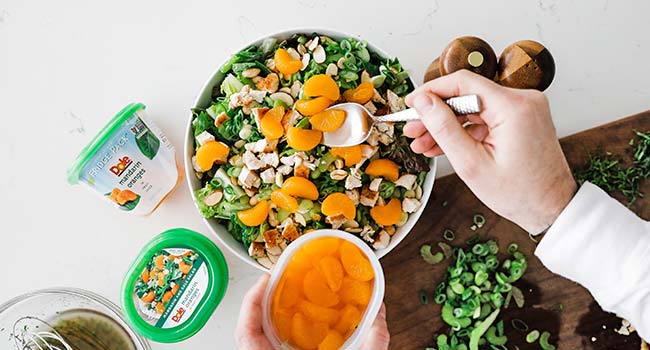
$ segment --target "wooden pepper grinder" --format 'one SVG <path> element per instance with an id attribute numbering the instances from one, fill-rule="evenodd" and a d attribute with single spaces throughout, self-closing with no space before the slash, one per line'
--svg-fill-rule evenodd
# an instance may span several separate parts
<path id="1" fill-rule="evenodd" d="M 466 69 L 491 79 L 495 78 L 497 70 L 497 59 L 493 50 L 487 42 L 477 37 L 466 36 L 455 39 L 446 46 L 439 58 L 435 59 L 429 66 L 426 71 L 424 81 L 428 81 L 444 75 L 449 74 L 462 69 Z"/>
<path id="2" fill-rule="evenodd" d="M 499 73 L 496 80 L 501 85 L 514 88 L 529 89 L 535 89 L 543 91 L 550 85 L 554 77 L 555 71 L 555 63 L 550 51 L 541 44 L 537 42 L 529 40 L 523 40 L 512 44 L 504 50 L 499 59 Z"/>

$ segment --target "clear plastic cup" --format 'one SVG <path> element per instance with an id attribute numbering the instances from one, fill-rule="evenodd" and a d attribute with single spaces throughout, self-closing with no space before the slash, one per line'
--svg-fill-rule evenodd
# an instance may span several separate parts
<path id="1" fill-rule="evenodd" d="M 347 241 L 355 245 L 363 252 L 370 262 L 375 273 L 372 296 L 369 303 L 357 328 L 341 347 L 342 349 L 351 350 L 359 349 L 363 340 L 367 334 L 379 311 L 383 301 L 385 289 L 385 281 L 383 271 L 380 262 L 376 255 L 368 245 L 360 239 L 347 232 L 329 229 L 324 229 L 311 232 L 300 237 L 289 245 L 271 271 L 269 282 L 265 291 L 262 303 L 263 319 L 263 329 L 265 334 L 275 349 L 291 349 L 295 348 L 283 342 L 278 336 L 272 321 L 271 311 L 272 297 L 285 270 L 295 253 L 308 242 L 321 238 L 330 237 L 336 237 Z"/>

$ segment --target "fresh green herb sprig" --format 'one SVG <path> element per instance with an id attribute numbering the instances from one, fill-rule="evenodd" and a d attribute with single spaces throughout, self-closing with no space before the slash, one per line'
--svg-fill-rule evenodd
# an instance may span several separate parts
<path id="1" fill-rule="evenodd" d="M 626 168 L 622 165 L 620 160 L 608 153 L 601 155 L 590 154 L 588 163 L 585 168 L 579 169 L 573 173 L 579 184 L 586 182 L 590 182 L 608 192 L 619 192 L 625 196 L 628 202 L 628 205 L 632 205 L 638 198 L 642 198 L 644 195 L 640 188 L 640 183 L 650 177 L 650 131 L 644 132 L 635 131 L 638 140 L 631 139 L 630 144 L 631 147 L 636 144 L 633 154 L 632 164 Z"/>

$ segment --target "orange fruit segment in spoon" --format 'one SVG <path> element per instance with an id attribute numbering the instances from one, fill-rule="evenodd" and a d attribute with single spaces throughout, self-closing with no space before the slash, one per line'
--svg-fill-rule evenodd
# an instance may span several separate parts
<path id="1" fill-rule="evenodd" d="M 308 151 L 316 147 L 320 143 L 322 136 L 322 131 L 305 129 L 291 126 L 287 132 L 287 143 L 290 147 L 300 151 Z"/>
<path id="2" fill-rule="evenodd" d="M 325 132 L 332 132 L 340 128 L 343 124 L 346 118 L 346 112 L 342 110 L 338 109 L 329 109 L 318 113 L 314 115 L 309 119 L 313 129 L 319 130 Z"/>
<path id="3" fill-rule="evenodd" d="M 334 101 L 326 97 L 321 96 L 307 100 L 303 99 L 296 101 L 295 105 L 295 109 L 303 115 L 306 116 L 311 116 L 323 111 L 332 105 L 333 102 Z"/>
<path id="4" fill-rule="evenodd" d="M 313 97 L 323 96 L 331 100 L 335 101 L 340 98 L 340 91 L 338 86 L 333 78 L 325 74 L 318 74 L 309 78 L 305 83 L 303 87 L 303 92 L 306 96 Z"/>

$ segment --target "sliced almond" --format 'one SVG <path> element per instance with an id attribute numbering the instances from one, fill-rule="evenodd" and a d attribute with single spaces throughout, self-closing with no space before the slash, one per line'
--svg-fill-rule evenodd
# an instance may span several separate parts
<path id="1" fill-rule="evenodd" d="M 314 51 L 313 53 L 314 55 L 314 59 L 318 64 L 325 62 L 326 58 L 326 55 L 325 50 L 322 46 L 318 45 Z"/>
<path id="2" fill-rule="evenodd" d="M 346 178 L 348 174 L 345 170 L 339 169 L 332 171 L 330 174 L 331 179 L 338 181 L 342 180 Z"/>
<path id="3" fill-rule="evenodd" d="M 258 76 L 261 71 L 259 68 L 248 68 L 242 72 L 242 76 L 248 78 L 252 78 Z"/>
<path id="4" fill-rule="evenodd" d="M 257 262 L 261 265 L 268 269 L 271 269 L 274 265 L 274 263 L 267 257 L 262 257 L 257 259 Z"/>
<path id="5" fill-rule="evenodd" d="M 311 58 L 309 53 L 306 53 L 302 58 L 302 64 L 301 71 L 306 69 L 308 65 Z"/>
<path id="6" fill-rule="evenodd" d="M 325 74 L 329 76 L 334 76 L 338 74 L 338 68 L 335 63 L 331 63 L 327 66 Z"/>
<path id="7" fill-rule="evenodd" d="M 281 101 L 287 106 L 291 107 L 293 104 L 293 99 L 288 93 L 282 92 L 277 92 L 275 93 L 274 93 L 269 96 L 272 100 L 276 101 L 277 100 Z"/>
<path id="8" fill-rule="evenodd" d="M 277 91 L 282 92 L 289 94 L 291 94 L 291 88 L 289 87 L 283 87 Z"/>
<path id="9" fill-rule="evenodd" d="M 300 93 L 300 92 L 302 85 L 297 79 L 292 85 L 291 88 L 291 95 L 294 99 L 297 98 Z"/>
<path id="10" fill-rule="evenodd" d="M 306 48 L 303 44 L 299 44 L 297 48 L 297 50 L 299 53 L 299 54 L 303 55 L 307 53 L 307 49 Z"/>
<path id="11" fill-rule="evenodd" d="M 213 206 L 217 204 L 222 200 L 223 196 L 223 191 L 220 189 L 218 189 L 209 195 L 205 197 L 203 201 L 205 205 L 209 206 Z"/>
<path id="12" fill-rule="evenodd" d="M 288 48 L 287 51 L 293 60 L 300 60 L 300 54 L 296 49 L 292 48 Z"/>
<path id="13" fill-rule="evenodd" d="M 311 51 L 315 51 L 319 43 L 319 38 L 317 35 L 316 37 L 311 40 L 311 41 L 307 43 L 307 48 Z"/>
<path id="14" fill-rule="evenodd" d="M 344 65 L 343 65 L 346 60 L 345 57 L 341 57 L 337 62 L 337 66 L 338 68 L 343 69 L 344 67 Z"/>

